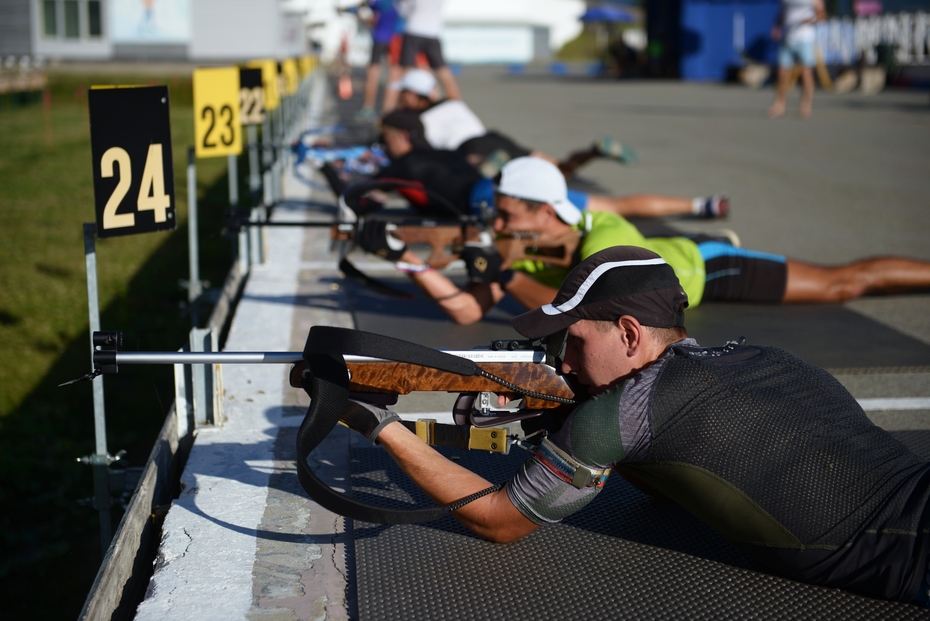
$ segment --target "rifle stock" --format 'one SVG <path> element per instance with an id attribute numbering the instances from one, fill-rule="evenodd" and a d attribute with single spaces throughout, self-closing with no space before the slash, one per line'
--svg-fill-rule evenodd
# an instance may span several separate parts
<path id="1" fill-rule="evenodd" d="M 357 393 L 370 393 L 388 395 L 404 395 L 420 391 L 442 391 L 455 393 L 470 392 L 511 392 L 499 383 L 481 376 L 463 376 L 432 368 L 401 362 L 375 360 L 355 361 L 350 360 L 346 362 L 350 376 L 350 390 Z M 517 386 L 530 387 L 535 392 L 565 399 L 574 399 L 577 395 L 565 378 L 549 365 L 533 362 L 482 362 L 477 365 L 484 370 Z M 529 396 L 525 396 L 525 408 L 531 410 L 558 408 L 561 403 Z M 289 380 L 291 386 L 301 388 L 301 376 L 307 365 L 301 361 L 291 369 Z"/>

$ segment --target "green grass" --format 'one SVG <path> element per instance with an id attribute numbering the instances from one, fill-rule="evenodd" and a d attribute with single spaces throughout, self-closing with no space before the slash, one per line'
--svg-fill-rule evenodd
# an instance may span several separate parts
<path id="1" fill-rule="evenodd" d="M 100 562 L 97 511 L 77 502 L 93 494 L 91 471 L 74 460 L 93 451 L 93 408 L 89 383 L 59 389 L 56 385 L 90 371 L 88 321 L 82 223 L 94 220 L 86 88 L 93 83 L 156 83 L 169 84 L 178 231 L 98 240 L 97 253 L 102 328 L 124 330 L 127 349 L 175 350 L 185 342 L 191 321 L 181 313 L 186 295 L 177 282 L 187 276 L 186 152 L 193 139 L 190 77 L 136 78 L 130 76 L 52 75 L 50 111 L 38 103 L 17 106 L 11 97 L 0 100 L 0 343 L 0 480 L 0 615 L 5 619 L 76 618 Z M 127 449 L 129 465 L 143 465 L 173 399 L 171 368 L 136 368 L 105 379 L 109 453 Z M 220 286 L 231 263 L 230 242 L 219 234 L 227 200 L 225 158 L 198 161 L 202 277 Z M 121 514 L 117 508 L 113 513 L 114 529 Z"/>

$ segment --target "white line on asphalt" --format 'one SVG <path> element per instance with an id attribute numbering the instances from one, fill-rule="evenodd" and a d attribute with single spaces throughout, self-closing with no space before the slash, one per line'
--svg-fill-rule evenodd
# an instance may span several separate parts
<path id="1" fill-rule="evenodd" d="M 866 411 L 893 410 L 913 410 L 930 409 L 930 398 L 868 398 L 864 399 L 858 399 L 860 406 Z"/>

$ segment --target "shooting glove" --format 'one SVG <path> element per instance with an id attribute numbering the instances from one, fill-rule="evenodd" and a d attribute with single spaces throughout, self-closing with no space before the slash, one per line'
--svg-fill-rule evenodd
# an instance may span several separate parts
<path id="1" fill-rule="evenodd" d="M 465 264 L 469 278 L 472 283 L 479 283 L 488 284 L 499 281 L 503 260 L 496 247 L 492 246 L 466 246 L 461 253 L 461 257 Z"/>
<path id="2" fill-rule="evenodd" d="M 349 400 L 345 411 L 340 418 L 340 422 L 368 438 L 372 443 L 376 443 L 376 439 L 381 430 L 392 422 L 402 420 L 396 413 L 370 404 Z"/>
<path id="3" fill-rule="evenodd" d="M 382 220 L 371 220 L 359 219 L 356 231 L 356 240 L 362 249 L 389 261 L 396 261 L 400 259 L 406 249 L 406 245 L 390 233 L 396 229 L 396 225 Z"/>

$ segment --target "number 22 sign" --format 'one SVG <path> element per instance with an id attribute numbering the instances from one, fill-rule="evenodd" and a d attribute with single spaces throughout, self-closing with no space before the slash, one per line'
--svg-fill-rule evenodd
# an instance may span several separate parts
<path id="1" fill-rule="evenodd" d="M 242 143 L 239 100 L 240 96 L 239 69 L 235 67 L 223 68 L 197 69 L 193 74 L 195 145 L 196 156 L 200 158 L 241 154 Z"/>
<path id="2" fill-rule="evenodd" d="M 102 238 L 174 229 L 176 225 L 168 92 L 167 86 L 145 87 L 94 87 L 88 92 L 97 232 L 98 238 Z"/>

